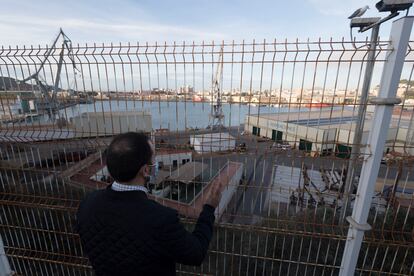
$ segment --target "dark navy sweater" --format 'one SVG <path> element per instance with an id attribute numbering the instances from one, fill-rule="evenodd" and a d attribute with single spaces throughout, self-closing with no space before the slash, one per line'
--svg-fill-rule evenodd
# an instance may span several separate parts
<path id="1" fill-rule="evenodd" d="M 113 191 L 109 185 L 106 189 L 92 192 L 81 202 L 77 214 L 76 229 L 80 236 L 83 249 L 87 255 L 97 275 L 175 275 L 175 263 L 190 265 L 201 265 L 208 249 L 209 243 L 212 237 L 214 220 L 214 208 L 209 205 L 205 205 L 197 221 L 194 231 L 190 233 L 181 224 L 176 210 L 164 206 L 148 198 L 143 191 Z"/>

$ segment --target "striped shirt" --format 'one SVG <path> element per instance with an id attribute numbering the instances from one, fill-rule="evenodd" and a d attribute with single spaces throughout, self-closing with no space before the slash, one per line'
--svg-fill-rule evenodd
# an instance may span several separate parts
<path id="1" fill-rule="evenodd" d="M 142 191 L 148 194 L 148 191 L 146 187 L 139 185 L 126 185 L 118 183 L 115 181 L 114 181 L 111 186 L 112 190 L 119 191 Z"/>

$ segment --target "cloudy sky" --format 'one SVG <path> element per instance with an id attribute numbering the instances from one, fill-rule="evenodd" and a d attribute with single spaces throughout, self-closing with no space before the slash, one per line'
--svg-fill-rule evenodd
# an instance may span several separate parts
<path id="1" fill-rule="evenodd" d="M 291 39 L 299 38 L 301 40 L 333 37 L 334 39 L 349 38 L 349 22 L 347 18 L 354 10 L 366 4 L 371 6 L 367 16 L 379 16 L 374 6 L 377 1 L 365 0 L 276 0 L 241 0 L 237 1 L 199 0 L 120 0 L 64 1 L 60 0 L 50 1 L 37 0 L 3 1 L 0 12 L 0 45 L 34 45 L 50 43 L 61 26 L 74 43 L 140 42 L 187 41 L 236 40 Z M 390 24 L 384 24 L 381 31 L 381 36 L 388 37 Z M 366 34 L 353 33 L 361 38 L 365 38 Z"/>

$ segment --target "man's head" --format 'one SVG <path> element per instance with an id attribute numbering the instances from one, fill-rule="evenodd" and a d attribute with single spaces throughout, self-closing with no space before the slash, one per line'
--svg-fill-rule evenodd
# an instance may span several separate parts
<path id="1" fill-rule="evenodd" d="M 131 183 L 135 181 L 143 181 L 151 174 L 151 166 L 154 162 L 154 151 L 152 143 L 146 135 L 142 133 L 129 132 L 127 133 L 121 134 L 115 137 L 107 149 L 106 160 L 108 171 L 115 181 L 122 183 Z M 138 182 L 133 184 L 139 184 Z"/>

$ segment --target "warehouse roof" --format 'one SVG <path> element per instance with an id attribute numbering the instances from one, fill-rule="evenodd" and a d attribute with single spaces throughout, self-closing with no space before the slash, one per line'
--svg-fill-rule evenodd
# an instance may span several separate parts
<path id="1" fill-rule="evenodd" d="M 197 177 L 206 169 L 208 168 L 208 165 L 204 163 L 196 162 L 189 162 L 185 164 L 178 167 L 175 171 L 171 172 L 171 174 L 167 171 L 159 171 L 156 181 L 156 185 L 159 185 L 163 180 L 178 181 L 187 184 L 194 180 Z"/>
<path id="2" fill-rule="evenodd" d="M 315 120 L 337 120 L 341 118 L 347 118 L 352 120 L 357 114 L 357 110 L 342 109 L 338 110 L 327 110 L 307 111 L 303 110 L 299 112 L 300 111 L 286 112 L 275 113 L 257 114 L 251 114 L 250 117 L 256 117 L 258 116 L 265 119 L 277 121 L 281 121 L 294 123 L 306 125 L 306 121 L 309 120 L 311 123 Z"/>
<path id="3" fill-rule="evenodd" d="M 227 132 L 222 132 L 218 133 L 208 133 L 191 136 L 195 139 L 197 139 L 208 142 L 224 140 L 232 140 L 236 139 Z"/>

